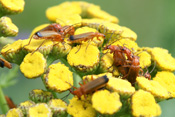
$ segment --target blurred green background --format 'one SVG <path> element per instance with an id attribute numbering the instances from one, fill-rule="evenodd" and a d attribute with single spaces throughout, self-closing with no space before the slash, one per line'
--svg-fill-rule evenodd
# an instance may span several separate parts
<path id="1" fill-rule="evenodd" d="M 137 42 L 139 46 L 156 47 L 161 47 L 169 50 L 169 51 L 175 58 L 175 48 L 174 50 L 175 42 L 175 1 L 173 0 L 115 0 L 85 0 L 88 2 L 101 6 L 101 10 L 102 9 L 111 14 L 118 17 L 120 21 L 119 25 L 128 27 L 137 33 L 138 37 Z M 15 39 L 24 39 L 28 38 L 29 34 L 31 33 L 32 29 L 39 25 L 49 22 L 45 15 L 45 10 L 49 7 L 62 3 L 65 0 L 26 0 L 24 12 L 18 15 L 10 16 L 15 24 L 19 27 L 19 35 Z M 4 89 L 4 93 L 12 98 L 16 104 L 17 104 L 28 99 L 28 94 L 32 89 L 39 88 L 45 89 L 40 79 L 30 80 L 26 79 L 19 71 L 18 79 L 18 83 L 15 85 L 8 88 Z M 173 99 L 168 101 L 164 101 L 160 103 L 162 111 L 162 117 L 173 117 L 175 114 L 175 99 Z M 2 70 L 0 67 L 0 72 L 7 72 L 7 68 Z"/>

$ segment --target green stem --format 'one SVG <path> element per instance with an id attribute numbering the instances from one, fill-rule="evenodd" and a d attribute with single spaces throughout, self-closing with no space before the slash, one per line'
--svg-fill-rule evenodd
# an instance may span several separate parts
<path id="1" fill-rule="evenodd" d="M 56 98 L 57 99 L 58 98 L 56 92 L 51 91 L 47 89 L 50 93 L 51 92 L 55 99 Z"/>
<path id="2" fill-rule="evenodd" d="M 4 115 L 5 114 L 8 112 L 9 108 L 5 99 L 4 93 L 3 92 L 1 86 L 0 87 L 0 107 Z"/>
<path id="3" fill-rule="evenodd" d="M 49 65 L 53 63 L 56 59 L 57 58 L 51 55 L 49 55 L 47 59 L 47 69 Z"/>

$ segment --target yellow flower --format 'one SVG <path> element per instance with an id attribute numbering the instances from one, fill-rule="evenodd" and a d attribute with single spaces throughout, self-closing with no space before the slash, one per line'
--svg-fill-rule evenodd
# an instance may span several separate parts
<path id="1" fill-rule="evenodd" d="M 121 38 L 125 39 L 123 38 L 127 39 L 130 39 L 134 41 L 138 40 L 137 39 L 137 34 L 133 31 L 130 29 L 126 27 L 122 26 L 121 29 L 122 27 L 123 31 L 121 34 Z"/>
<path id="2" fill-rule="evenodd" d="M 0 30 L 0 35 L 5 36 L 17 36 L 18 32 L 18 27 L 14 24 L 12 22 L 10 18 L 5 16 L 4 16 L 0 18 L 0 28 L 1 32 Z"/>
<path id="3" fill-rule="evenodd" d="M 70 101 L 70 102 L 67 109 L 67 112 L 71 115 L 75 117 L 95 117 L 96 115 L 96 113 L 94 109 L 90 103 L 89 102 L 89 101 L 84 100 L 80 100 L 76 97 L 74 97 L 68 101 Z"/>
<path id="4" fill-rule="evenodd" d="M 62 116 L 65 115 L 63 116 L 67 115 L 67 111 L 66 113 L 67 109 L 67 104 L 63 101 L 60 99 L 51 99 L 48 103 L 48 105 L 51 109 L 53 113 L 53 116 Z"/>
<path id="5" fill-rule="evenodd" d="M 22 43 L 23 41 L 19 39 L 20 40 L 18 40 L 11 44 L 8 44 L 2 48 L 1 53 L 9 62 L 11 62 L 19 64 L 21 63 L 25 55 L 22 50 Z"/>
<path id="6" fill-rule="evenodd" d="M 29 53 L 30 52 L 40 51 L 43 55 L 44 53 L 44 56 L 48 55 L 51 51 L 53 47 L 53 42 L 51 40 L 41 39 L 36 39 L 30 38 L 29 39 L 23 40 L 22 47 L 23 45 L 23 49 Z M 30 39 L 31 39 L 31 43 L 30 40 Z"/>
<path id="7" fill-rule="evenodd" d="M 113 91 L 117 92 L 123 97 L 129 97 L 135 92 L 135 88 L 131 85 L 131 83 L 126 80 L 125 80 L 118 78 L 111 77 L 110 79 L 109 77 L 109 82 L 107 84 L 107 88 Z"/>
<path id="8" fill-rule="evenodd" d="M 35 103 L 33 101 L 29 100 L 26 101 L 21 103 L 20 103 L 18 108 L 20 108 L 23 112 L 23 113 L 26 117 L 27 112 L 29 108 L 35 105 Z"/>
<path id="9" fill-rule="evenodd" d="M 98 65 L 99 61 L 99 51 L 97 47 L 89 44 L 84 44 L 77 46 L 72 49 L 68 55 L 67 58 L 69 64 L 74 67 L 80 71 L 84 72 L 88 72 L 96 69 Z"/>
<path id="10" fill-rule="evenodd" d="M 42 90 L 40 89 L 33 89 L 29 94 L 29 98 L 33 101 L 37 103 L 40 102 L 47 102 L 51 99 L 53 99 L 53 96 L 51 92 Z"/>
<path id="11" fill-rule="evenodd" d="M 149 80 L 144 77 L 137 77 L 136 82 L 137 80 L 138 85 L 140 88 L 149 92 L 158 100 L 156 101 L 164 100 L 170 98 L 169 92 L 162 86 L 161 87 L 161 83 L 160 85 L 159 82 L 153 80 Z"/>
<path id="12" fill-rule="evenodd" d="M 115 42 L 111 44 L 113 45 L 117 45 L 124 46 L 131 50 L 133 53 L 137 51 L 138 47 L 137 43 L 136 42 L 129 39 L 120 39 Z"/>
<path id="13" fill-rule="evenodd" d="M 63 16 L 75 14 L 81 14 L 82 11 L 80 6 L 81 5 L 70 2 L 66 2 L 62 3 L 62 4 L 51 7 L 46 10 L 46 16 L 50 21 L 54 21 L 55 22 L 57 18 L 60 18 L 58 17 Z"/>
<path id="14" fill-rule="evenodd" d="M 153 96 L 154 95 L 150 95 L 152 94 L 146 91 L 140 90 L 139 90 L 135 92 L 131 99 L 132 106 L 131 104 L 132 111 L 132 115 L 137 117 L 142 116 L 148 116 L 146 117 L 150 116 L 148 117 L 153 116 L 160 116 L 161 112 L 160 106 L 157 104 Z"/>
<path id="15" fill-rule="evenodd" d="M 70 52 L 71 48 L 71 46 L 69 44 L 65 43 L 64 44 L 57 42 L 59 43 L 55 42 L 53 46 L 53 48 L 51 54 L 55 57 L 59 58 L 64 57 Z"/>
<path id="16" fill-rule="evenodd" d="M 67 25 L 76 27 L 81 26 L 81 21 L 82 19 L 80 15 L 78 14 L 71 14 L 67 15 L 59 15 L 61 16 L 57 17 L 56 22 L 57 23 L 61 25 L 62 26 L 67 26 Z"/>
<path id="17" fill-rule="evenodd" d="M 52 113 L 50 108 L 49 108 L 47 104 L 43 103 L 38 103 L 40 104 L 36 104 L 36 105 L 29 108 L 27 116 L 32 117 L 52 117 Z"/>
<path id="18" fill-rule="evenodd" d="M 20 69 L 22 73 L 23 73 L 25 77 L 30 78 L 34 78 L 38 77 L 44 73 L 46 65 L 46 61 L 44 57 L 41 53 L 37 52 L 33 53 L 30 53 L 26 55 L 23 61 L 20 66 Z"/>
<path id="19" fill-rule="evenodd" d="M 6 117 L 22 117 L 23 115 L 22 111 L 18 108 L 15 108 L 11 109 L 7 112 Z"/>
<path id="20" fill-rule="evenodd" d="M 21 103 L 20 104 L 19 106 L 23 107 L 22 106 L 26 107 L 27 106 L 31 106 L 35 104 L 33 101 L 29 100 L 26 101 Z"/>
<path id="21" fill-rule="evenodd" d="M 65 91 L 69 89 L 73 86 L 73 74 L 69 69 L 69 68 L 59 62 L 56 64 L 54 64 L 50 65 L 47 73 L 45 76 L 44 80 L 46 84 L 47 87 L 52 90 L 59 92 Z"/>
<path id="22" fill-rule="evenodd" d="M 96 5 L 90 3 L 79 1 L 81 2 L 65 2 L 59 5 L 51 7 L 46 10 L 46 17 L 50 20 L 55 22 L 57 18 L 60 19 L 65 16 L 71 15 L 73 14 L 77 14 L 82 16 L 83 17 L 94 18 L 98 18 L 112 22 L 117 23 L 119 22 L 118 18 L 114 16 L 113 16 L 106 12 L 100 9 L 100 7 Z M 65 12 L 62 12 L 63 11 Z"/>
<path id="23" fill-rule="evenodd" d="M 0 0 L 0 7 L 2 10 L 4 15 L 5 14 L 16 14 L 22 12 L 24 9 L 24 4 L 25 4 L 24 0 L 14 0 L 16 1 L 8 0 Z"/>
<path id="24" fill-rule="evenodd" d="M 151 65 L 151 56 L 148 52 L 144 51 L 138 51 L 136 54 L 138 53 L 140 64 L 140 66 L 143 70 L 143 68 L 148 67 Z"/>
<path id="25" fill-rule="evenodd" d="M 92 104 L 93 108 L 102 114 L 109 114 L 111 115 L 118 111 L 119 111 L 120 107 L 121 109 L 122 103 L 120 102 L 120 98 L 118 93 L 116 92 L 110 93 L 109 91 L 105 90 L 100 90 L 102 91 L 98 91 L 93 94 L 92 99 Z"/>
<path id="26" fill-rule="evenodd" d="M 88 17 L 97 18 L 103 19 L 114 23 L 118 23 L 119 21 L 117 17 L 113 16 L 102 10 L 101 10 L 100 6 L 94 5 L 90 5 L 87 9 L 87 15 Z"/>
<path id="27" fill-rule="evenodd" d="M 175 77 L 173 73 L 171 72 L 165 71 L 161 71 L 160 73 L 159 71 L 153 79 L 155 81 L 159 82 L 161 85 L 162 86 L 168 90 L 171 94 L 172 97 L 175 98 Z"/>
<path id="28" fill-rule="evenodd" d="M 168 51 L 168 50 L 161 48 L 158 47 L 154 47 L 151 51 L 152 56 L 154 61 L 155 61 L 157 65 L 161 70 L 174 71 L 175 69 L 175 57 L 174 59 L 171 55 Z"/>
<path id="29" fill-rule="evenodd" d="M 110 39 L 110 41 L 114 41 L 120 38 L 120 36 L 123 31 L 122 27 L 117 24 L 108 22 L 104 22 L 103 25 L 100 26 L 100 33 L 101 31 L 104 35 L 105 33 L 106 38 Z"/>

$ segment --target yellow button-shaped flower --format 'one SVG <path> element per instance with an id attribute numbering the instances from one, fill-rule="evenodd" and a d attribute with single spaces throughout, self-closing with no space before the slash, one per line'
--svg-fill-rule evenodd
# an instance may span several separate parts
<path id="1" fill-rule="evenodd" d="M 19 108 L 15 108 L 11 109 L 7 112 L 6 117 L 20 117 L 24 116 L 22 112 Z"/>
<path id="2" fill-rule="evenodd" d="M 0 31 L 1 29 L 0 34 L 3 36 L 16 36 L 18 33 L 18 27 L 14 24 L 12 22 L 10 18 L 5 16 L 3 17 L 1 17 L 0 20 Z"/>
<path id="3" fill-rule="evenodd" d="M 151 51 L 151 52 L 153 59 L 156 63 L 159 68 L 163 70 L 174 71 L 175 71 L 175 58 L 173 58 L 169 52 L 168 51 L 168 50 L 162 48 L 156 47 L 154 47 Z"/>
<path id="4" fill-rule="evenodd" d="M 125 26 L 121 27 L 123 30 L 122 35 L 121 33 L 121 38 L 127 38 L 132 40 L 135 41 L 137 40 L 137 34 L 133 31 L 127 27 L 123 27 Z"/>
<path id="5" fill-rule="evenodd" d="M 149 67 L 151 64 L 151 56 L 148 52 L 144 51 L 139 51 L 138 53 L 140 64 L 141 69 L 142 68 Z"/>
<path id="6" fill-rule="evenodd" d="M 50 108 L 49 108 L 47 104 L 43 103 L 40 103 L 36 104 L 36 105 L 29 108 L 28 112 L 28 116 L 33 117 L 52 117 L 52 113 Z"/>
<path id="7" fill-rule="evenodd" d="M 59 92 L 65 91 L 69 89 L 73 86 L 73 74 L 69 69 L 68 67 L 63 64 L 62 65 L 59 61 L 57 64 L 54 64 L 50 65 L 47 73 L 45 76 L 45 82 L 49 89 Z"/>
<path id="8" fill-rule="evenodd" d="M 161 108 L 160 107 L 156 102 L 153 95 L 150 95 L 152 94 L 146 91 L 140 90 L 137 91 L 137 93 L 136 91 L 132 97 L 131 101 L 132 105 L 131 104 L 132 111 L 132 115 L 135 116 L 139 117 L 140 116 L 150 117 L 153 116 L 160 116 L 161 112 Z"/>
<path id="9" fill-rule="evenodd" d="M 118 23 L 119 21 L 117 17 L 113 16 L 106 12 L 102 10 L 101 10 L 100 6 L 96 5 L 90 5 L 87 9 L 87 15 L 88 17 L 97 18 L 103 19 L 114 23 Z"/>
<path id="10" fill-rule="evenodd" d="M 80 45 L 73 48 L 70 52 L 67 57 L 68 63 L 72 66 L 73 66 L 77 69 L 81 71 L 92 71 L 94 68 L 95 70 L 99 62 L 99 56 L 100 58 L 99 53 L 100 53 L 97 47 L 89 44 L 84 43 L 86 44 L 84 44 Z"/>
<path id="11" fill-rule="evenodd" d="M 95 110 L 89 102 L 89 101 L 84 100 L 80 100 L 76 97 L 74 97 L 70 100 L 69 100 L 70 102 L 67 109 L 67 112 L 71 115 L 75 117 L 94 117 L 96 116 L 96 112 Z"/>
<path id="12" fill-rule="evenodd" d="M 68 15 L 77 14 L 81 14 L 82 11 L 80 5 L 76 3 L 69 2 L 66 2 L 62 3 L 62 4 L 51 7 L 46 10 L 46 16 L 50 21 L 54 21 L 55 22 L 57 18 L 58 18 L 63 15 Z"/>
<path id="13" fill-rule="evenodd" d="M 67 105 L 63 100 L 59 99 L 51 99 L 48 103 L 48 105 L 51 109 L 53 113 L 53 115 L 57 116 L 56 115 L 60 116 L 63 115 L 61 116 L 65 115 L 66 117 L 67 113 L 66 110 L 67 112 Z"/>
<path id="14" fill-rule="evenodd" d="M 175 75 L 171 72 L 165 71 L 161 71 L 160 73 L 159 71 L 153 79 L 155 81 L 159 82 L 161 85 L 162 86 L 165 88 L 171 93 L 172 97 L 174 97 L 175 99 Z"/>
<path id="15" fill-rule="evenodd" d="M 102 114 L 110 114 L 110 115 L 115 113 L 115 112 L 119 111 L 120 107 L 121 109 L 122 103 L 120 102 L 120 98 L 118 93 L 116 92 L 111 93 L 107 90 L 100 90 L 102 91 L 98 91 L 93 94 L 92 99 L 92 104 L 93 108 L 94 108 L 99 112 Z"/>
<path id="16" fill-rule="evenodd" d="M 44 57 L 41 53 L 37 52 L 33 53 L 30 53 L 26 55 L 23 61 L 20 66 L 20 69 L 22 73 L 23 73 L 25 77 L 30 78 L 34 78 L 38 77 L 44 73 L 46 65 L 46 61 Z"/>
<path id="17" fill-rule="evenodd" d="M 137 80 L 138 85 L 140 88 L 149 92 L 159 101 L 160 100 L 162 100 L 170 98 L 170 95 L 169 92 L 166 90 L 167 89 L 162 86 L 161 85 L 159 82 L 153 80 L 149 80 L 144 77 L 137 77 L 136 82 Z"/>
<path id="18" fill-rule="evenodd" d="M 119 93 L 122 97 L 126 97 L 125 96 L 127 97 L 130 96 L 135 92 L 135 88 L 133 87 L 129 81 L 118 78 L 111 77 L 109 80 L 109 82 L 107 84 L 107 88 L 114 91 Z"/>
<path id="19" fill-rule="evenodd" d="M 2 7 L 4 15 L 5 14 L 16 14 L 22 12 L 24 10 L 24 6 L 25 4 L 24 0 L 0 0 L 0 7 Z"/>

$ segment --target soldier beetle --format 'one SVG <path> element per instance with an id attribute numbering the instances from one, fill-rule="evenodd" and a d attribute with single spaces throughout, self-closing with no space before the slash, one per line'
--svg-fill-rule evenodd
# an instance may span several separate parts
<path id="1" fill-rule="evenodd" d="M 4 66 L 10 69 L 12 68 L 12 67 L 11 63 L 10 63 L 4 59 L 0 57 L 0 67 L 2 67 L 3 69 Z"/>
<path id="2" fill-rule="evenodd" d="M 63 29 L 62 29 L 61 25 L 55 23 L 51 24 L 40 30 L 34 33 L 31 37 L 28 44 L 24 46 L 28 46 L 30 43 L 32 38 L 35 39 L 47 39 L 48 41 L 48 39 L 53 41 L 62 42 L 64 41 L 61 34 L 63 33 Z"/>
<path id="3" fill-rule="evenodd" d="M 14 103 L 10 97 L 6 96 L 5 97 L 6 101 L 8 105 L 8 106 L 10 109 L 18 107 L 14 104 Z"/>
<path id="4" fill-rule="evenodd" d="M 143 70 L 140 68 L 140 64 L 139 57 L 133 54 L 133 52 L 131 50 L 124 46 L 123 47 L 118 45 L 117 46 L 115 45 L 107 45 L 104 49 L 104 50 L 106 49 L 110 49 L 110 53 L 113 53 L 113 57 L 114 61 L 113 65 L 114 65 L 118 68 L 119 72 L 123 75 L 123 78 L 125 78 L 130 82 L 133 84 L 135 83 L 137 76 L 139 76 L 140 70 L 143 74 Z M 149 79 L 150 79 L 151 76 L 147 71 L 144 76 Z"/>
<path id="5" fill-rule="evenodd" d="M 85 83 L 83 80 L 84 83 L 79 85 L 81 86 L 78 88 L 74 87 L 72 87 L 76 89 L 75 90 L 71 89 L 69 89 L 70 93 L 74 95 L 75 95 L 80 99 L 82 95 L 86 96 L 86 94 L 88 94 L 92 93 L 97 90 L 104 87 L 109 80 L 105 74 L 104 76 L 100 77 L 85 84 Z"/>
<path id="6" fill-rule="evenodd" d="M 77 35 L 70 35 L 69 39 L 67 40 L 70 41 L 72 43 L 82 43 L 84 40 L 84 42 L 89 41 L 91 41 L 95 38 L 93 37 L 97 37 L 97 41 L 98 39 L 100 41 L 99 37 L 101 37 L 105 38 L 105 35 L 101 33 L 95 32 L 88 32 L 86 33 L 85 33 Z M 76 53 L 78 52 L 81 47 L 81 44 L 80 47 Z M 88 45 L 86 48 L 87 50 Z"/>
<path id="7" fill-rule="evenodd" d="M 85 33 L 77 35 L 72 35 L 69 37 L 69 41 L 72 43 L 81 43 L 83 41 L 93 40 L 94 37 L 97 37 L 97 40 L 101 40 L 98 38 L 101 37 L 105 38 L 105 35 L 101 33 L 95 32 L 89 32 Z"/>

